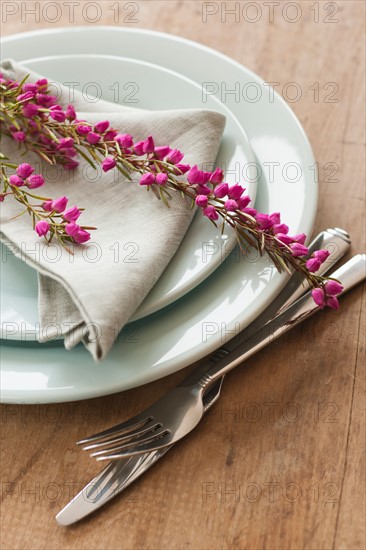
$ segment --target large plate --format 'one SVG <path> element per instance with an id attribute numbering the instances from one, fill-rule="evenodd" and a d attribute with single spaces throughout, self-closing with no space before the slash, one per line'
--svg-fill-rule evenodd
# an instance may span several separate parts
<path id="1" fill-rule="evenodd" d="M 236 118 L 220 101 L 213 97 L 203 103 L 201 86 L 174 72 L 149 63 L 111 56 L 95 55 L 74 55 L 70 56 L 51 56 L 25 60 L 24 65 L 55 82 L 73 82 L 73 88 L 82 92 L 89 101 L 101 99 L 112 102 L 116 100 L 127 105 L 151 110 L 204 108 L 221 112 L 226 118 L 226 124 L 216 163 L 227 170 L 229 184 L 235 184 L 235 167 L 248 166 L 247 186 L 249 195 L 255 200 L 256 192 L 256 175 L 253 166 L 255 160 L 246 135 Z M 132 320 L 136 320 L 159 310 L 186 294 L 213 272 L 235 245 L 235 234 L 228 225 L 222 236 L 198 211 L 181 245 L 160 279 L 133 316 Z M 15 340 L 35 339 L 39 329 L 37 276 L 35 270 L 13 257 L 2 247 L 0 311 L 1 315 L 0 337 Z M 91 93 L 97 91 L 97 97 L 93 100 Z M 126 74 L 129 78 L 126 86 Z"/>
<path id="2" fill-rule="evenodd" d="M 7 402 L 56 402 L 87 398 L 116 392 L 140 385 L 167 375 L 206 355 L 222 344 L 223 340 L 249 323 L 268 305 L 286 282 L 287 277 L 278 274 L 265 257 L 259 259 L 254 256 L 244 259 L 232 254 L 209 278 L 182 299 L 157 313 L 126 327 L 110 354 L 102 364 L 95 364 L 83 348 L 79 347 L 70 352 L 53 348 L 46 349 L 36 344 L 4 344 L 2 351 L 1 383 L 2 401 Z M 28 33 L 4 39 L 3 55 L 19 60 L 41 56 L 45 49 L 51 55 L 74 53 L 118 54 L 147 61 L 159 60 L 159 64 L 175 70 L 199 83 L 217 81 L 217 74 L 228 88 L 237 81 L 244 90 L 254 86 L 262 95 L 257 102 L 237 101 L 228 95 L 226 105 L 238 118 L 245 128 L 255 154 L 261 176 L 258 186 L 256 206 L 263 211 L 280 211 L 293 232 L 311 232 L 316 209 L 317 193 L 313 153 L 300 123 L 285 102 L 276 94 L 268 97 L 268 88 L 259 77 L 242 66 L 219 53 L 195 43 L 172 36 L 150 31 L 100 27 L 65 29 Z M 292 174 L 290 167 L 296 171 L 296 177 Z"/>

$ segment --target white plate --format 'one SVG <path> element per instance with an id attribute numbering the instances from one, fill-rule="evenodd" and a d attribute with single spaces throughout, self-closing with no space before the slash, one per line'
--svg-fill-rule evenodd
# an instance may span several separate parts
<path id="1" fill-rule="evenodd" d="M 204 108 L 220 112 L 226 116 L 226 125 L 216 163 L 227 170 L 229 184 L 235 184 L 235 166 L 248 166 L 247 190 L 254 202 L 256 194 L 256 175 L 253 165 L 255 160 L 246 135 L 234 115 L 216 98 L 211 97 L 203 104 L 201 86 L 174 72 L 149 63 L 109 56 L 95 55 L 74 55 L 70 56 L 51 56 L 25 60 L 24 65 L 55 82 L 76 83 L 74 88 L 83 92 L 86 98 L 90 99 L 93 92 L 98 94 L 97 98 L 113 102 L 119 93 L 120 102 L 140 108 L 155 110 Z M 201 212 L 197 212 L 183 242 L 162 276 L 131 319 L 133 321 L 155 312 L 181 297 L 200 283 L 216 269 L 225 256 L 221 251 L 230 252 L 235 245 L 236 240 L 234 232 L 228 226 L 222 235 L 202 216 Z M 15 258 L 10 259 L 8 250 L 2 247 L 0 311 L 1 315 L 0 337 L 15 340 L 34 339 L 39 329 L 37 276 L 35 270 Z M 117 75 L 128 75 L 128 87 L 118 80 Z M 132 103 L 131 86 L 136 103 Z"/>
<path id="2" fill-rule="evenodd" d="M 106 395 L 140 385 L 167 375 L 206 355 L 222 344 L 229 330 L 236 332 L 254 319 L 271 301 L 286 282 L 287 277 L 279 274 L 270 266 L 266 257 L 256 261 L 255 256 L 237 261 L 233 254 L 208 279 L 182 299 L 153 315 L 126 327 L 110 354 L 102 364 L 95 364 L 82 346 L 70 352 L 59 349 L 45 349 L 36 344 L 4 344 L 2 351 L 1 389 L 3 402 L 58 402 Z M 260 78 L 242 66 L 219 53 L 192 42 L 152 31 L 100 27 L 65 29 L 28 33 L 4 39 L 3 55 L 21 60 L 27 57 L 39 57 L 46 48 L 49 54 L 88 53 L 120 54 L 148 61 L 158 60 L 162 65 L 176 70 L 199 83 L 217 80 L 218 74 L 229 90 L 231 83 L 239 82 L 242 87 L 255 84 L 262 93 L 261 99 L 255 104 L 248 101 L 235 102 L 235 98 L 229 96 L 226 104 L 244 126 L 262 172 L 258 188 L 256 206 L 264 212 L 280 210 L 291 231 L 311 233 L 316 210 L 317 192 L 313 153 L 302 127 L 286 103 L 276 94 L 268 101 L 268 89 Z M 287 171 L 289 164 L 300 169 L 297 182 L 291 182 Z M 272 163 L 275 176 L 275 181 L 271 180 L 268 163 Z"/>

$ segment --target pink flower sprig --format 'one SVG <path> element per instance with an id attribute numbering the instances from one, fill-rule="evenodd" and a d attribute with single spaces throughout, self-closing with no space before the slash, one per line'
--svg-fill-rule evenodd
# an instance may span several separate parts
<path id="1" fill-rule="evenodd" d="M 291 236 L 287 225 L 281 222 L 280 213 L 264 214 L 251 207 L 251 199 L 240 184 L 230 185 L 224 181 L 224 172 L 218 168 L 212 172 L 200 170 L 198 166 L 183 163 L 184 156 L 182 152 L 167 145 L 157 146 L 152 136 L 137 142 L 127 133 L 120 133 L 105 120 L 95 124 L 79 119 L 72 104 L 64 110 L 57 102 L 56 98 L 48 93 L 48 83 L 45 78 L 33 84 L 26 83 L 26 78 L 20 83 L 0 77 L 0 86 L 3 92 L 4 111 L 0 116 L 3 132 L 19 142 L 20 146 L 32 151 L 51 164 L 60 164 L 66 169 L 72 169 L 78 166 L 78 155 L 82 156 L 94 168 L 100 166 L 104 173 L 117 168 L 127 179 L 132 180 L 132 174 L 139 174 L 139 184 L 149 189 L 168 206 L 172 190 L 189 198 L 217 228 L 220 220 L 222 231 L 227 223 L 235 230 L 240 249 L 246 254 L 248 247 L 255 247 L 260 254 L 267 253 L 279 272 L 286 270 L 290 273 L 295 270 L 303 274 L 313 290 L 313 298 L 319 306 L 339 307 L 336 295 L 342 291 L 341 285 L 335 286 L 331 280 L 315 274 L 330 253 L 325 250 L 316 251 L 309 259 L 305 234 Z M 47 229 L 44 223 L 39 231 Z"/>
<path id="2" fill-rule="evenodd" d="M 11 197 L 24 207 L 23 211 L 16 217 L 27 213 L 31 216 L 34 229 L 40 237 L 44 237 L 49 243 L 55 238 L 71 253 L 73 252 L 68 245 L 85 243 L 91 238 L 88 229 L 95 229 L 84 226 L 80 226 L 76 223 L 83 210 L 75 206 L 67 209 L 68 198 L 65 196 L 54 199 L 39 196 L 29 191 L 44 186 L 44 179 L 42 175 L 34 173 L 34 169 L 30 164 L 26 163 L 15 165 L 7 161 L 2 154 L 0 158 L 0 171 L 1 185 L 0 202 L 4 201 L 7 197 Z M 16 169 L 15 174 L 9 174 L 10 169 Z"/>

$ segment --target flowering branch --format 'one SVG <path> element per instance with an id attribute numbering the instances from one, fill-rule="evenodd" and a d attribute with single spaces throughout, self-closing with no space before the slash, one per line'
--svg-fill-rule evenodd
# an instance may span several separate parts
<path id="1" fill-rule="evenodd" d="M 307 260 L 308 249 L 305 245 L 306 234 L 290 236 L 288 226 L 282 223 L 278 212 L 269 215 L 260 213 L 250 206 L 251 200 L 241 185 L 237 184 L 230 186 L 224 182 L 224 172 L 218 168 L 212 172 L 200 170 L 197 165 L 182 164 L 183 153 L 168 146 L 156 146 L 152 135 L 142 141 L 134 142 L 132 135 L 119 133 L 116 129 L 110 127 L 109 121 L 102 121 L 94 125 L 77 117 L 74 107 L 70 105 L 64 110 L 57 102 L 56 97 L 48 94 L 48 80 L 42 79 L 33 84 L 26 82 L 26 78 L 20 83 L 0 77 L 0 85 L 2 92 L 0 121 L 5 134 L 16 140 L 25 151 L 33 151 L 49 164 L 61 164 L 67 171 L 78 166 L 77 157 L 81 156 L 94 168 L 100 167 L 105 173 L 115 168 L 131 182 L 133 174 L 139 174 L 139 184 L 150 190 L 169 207 L 170 191 L 177 191 L 199 207 L 204 215 L 217 227 L 220 219 L 222 232 L 226 223 L 234 229 L 240 247 L 245 255 L 249 247 L 254 247 L 261 255 L 266 252 L 279 272 L 286 271 L 290 273 L 294 270 L 304 275 L 313 290 L 313 298 L 320 307 L 328 306 L 338 308 L 337 296 L 343 288 L 336 281 L 325 279 L 316 273 L 329 254 L 327 250 L 318 250 Z M 37 207 L 28 210 L 33 216 L 48 217 L 39 221 L 35 226 L 38 233 L 42 235 L 48 222 L 51 239 L 55 235 L 62 241 L 69 239 L 79 242 L 86 228 L 70 228 L 57 218 L 61 213 L 55 209 L 55 201 L 46 200 L 41 207 L 51 213 L 46 216 Z M 23 192 L 22 198 L 23 204 L 27 193 Z M 60 218 L 65 221 L 65 212 Z"/>

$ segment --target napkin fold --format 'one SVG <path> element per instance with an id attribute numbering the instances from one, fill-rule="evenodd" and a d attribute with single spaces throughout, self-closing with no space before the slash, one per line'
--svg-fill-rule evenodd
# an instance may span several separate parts
<path id="1" fill-rule="evenodd" d="M 28 162 L 47 178 L 40 194 L 54 198 L 65 195 L 69 197 L 68 208 L 75 204 L 85 209 L 80 220 L 80 224 L 99 228 L 92 235 L 92 240 L 81 246 L 75 246 L 73 256 L 56 243 L 48 244 L 33 231 L 28 214 L 12 220 L 21 210 L 21 206 L 9 198 L 2 203 L 0 239 L 21 259 L 37 271 L 39 284 L 39 340 L 43 342 L 60 337 L 64 338 L 65 348 L 70 349 L 82 341 L 97 361 L 104 358 L 118 334 L 134 313 L 172 259 L 188 228 L 194 214 L 189 208 L 186 200 L 177 193 L 172 198 L 169 208 L 150 191 L 140 185 L 136 177 L 131 183 L 116 170 L 105 173 L 94 170 L 82 159 L 78 168 L 68 173 L 59 167 L 44 166 L 39 157 L 31 153 L 21 157 L 17 142 L 3 136 L 1 151 L 14 162 Z M 120 133 L 130 133 L 136 142 L 152 134 L 156 145 L 169 145 L 185 153 L 184 162 L 198 165 L 215 160 L 225 124 L 225 116 L 210 110 L 185 110 L 151 111 L 130 108 L 102 100 L 92 103 L 85 100 L 80 92 L 74 91 L 73 103 L 79 118 L 94 123 L 107 119 Z M 1 63 L 1 71 L 8 77 L 19 80 L 30 73 L 29 83 L 43 77 L 10 60 Z M 64 107 L 69 103 L 69 88 L 57 83 L 59 94 L 58 103 Z"/>

